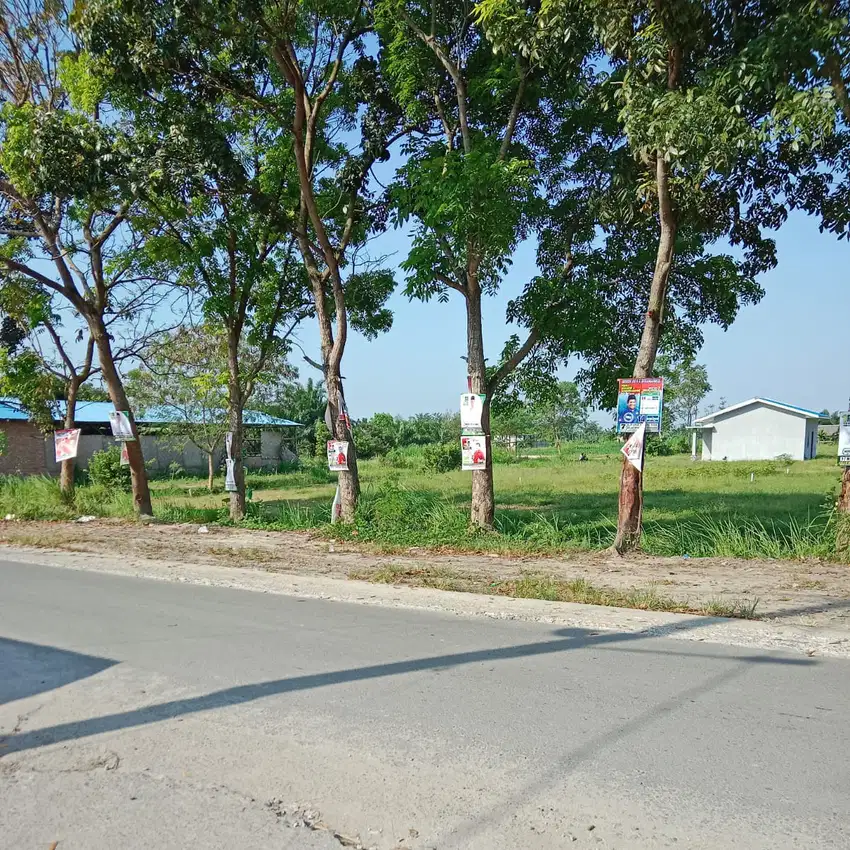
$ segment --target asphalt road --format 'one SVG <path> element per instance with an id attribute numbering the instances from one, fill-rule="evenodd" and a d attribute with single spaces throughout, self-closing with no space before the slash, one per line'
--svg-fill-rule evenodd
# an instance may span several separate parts
<path id="1" fill-rule="evenodd" d="M 344 846 L 395 848 L 702 848 L 850 848 L 850 662 L 610 632 L 601 633 L 313 600 L 0 562 L 0 849 L 45 850 L 58 840 L 58 850 L 181 848 L 332 850 Z"/>

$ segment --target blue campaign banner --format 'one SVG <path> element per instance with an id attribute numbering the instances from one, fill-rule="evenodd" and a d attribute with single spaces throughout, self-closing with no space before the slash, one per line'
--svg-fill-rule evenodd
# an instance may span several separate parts
<path id="1" fill-rule="evenodd" d="M 633 433 L 645 422 L 647 433 L 660 433 L 663 408 L 663 379 L 658 378 L 640 379 L 619 379 L 619 389 L 617 411 L 617 433 Z"/>

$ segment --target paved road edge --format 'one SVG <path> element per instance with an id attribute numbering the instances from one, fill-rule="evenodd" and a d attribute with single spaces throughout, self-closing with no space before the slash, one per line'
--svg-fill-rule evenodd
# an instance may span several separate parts
<path id="1" fill-rule="evenodd" d="M 850 658 L 850 632 L 783 625 L 758 621 L 746 621 L 536 600 L 530 600 L 388 585 L 326 577 L 266 572 L 258 569 L 172 562 L 159 560 L 112 558 L 100 554 L 24 548 L 0 544 L 0 556 L 2 560 L 144 579 L 176 582 L 339 602 L 415 609 L 466 617 L 484 617 L 550 624 L 563 628 L 634 633 L 641 632 L 647 635 L 813 655 Z"/>

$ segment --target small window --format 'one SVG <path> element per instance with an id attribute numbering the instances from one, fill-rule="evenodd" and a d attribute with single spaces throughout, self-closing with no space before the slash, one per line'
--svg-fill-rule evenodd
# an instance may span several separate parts
<path id="1" fill-rule="evenodd" d="M 243 434 L 243 457 L 261 457 L 261 430 L 258 428 L 245 428 Z"/>

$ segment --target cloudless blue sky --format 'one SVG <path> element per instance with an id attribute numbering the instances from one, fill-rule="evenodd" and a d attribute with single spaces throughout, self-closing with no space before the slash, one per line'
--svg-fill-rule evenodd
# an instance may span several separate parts
<path id="1" fill-rule="evenodd" d="M 731 404 L 759 395 L 814 409 L 846 409 L 850 392 L 850 333 L 847 326 L 850 303 L 850 244 L 818 230 L 817 221 L 797 212 L 776 235 L 779 265 L 760 280 L 767 293 L 758 305 L 744 308 L 728 331 L 712 326 L 705 327 L 705 343 L 698 360 L 707 366 L 713 389 L 706 403 L 715 405 L 721 396 Z M 389 303 L 395 314 L 393 329 L 372 342 L 358 335 L 350 336 L 344 359 L 346 397 L 353 417 L 357 418 L 381 412 L 403 415 L 456 408 L 458 395 L 466 389 L 466 347 L 465 314 L 460 294 L 452 293 L 448 304 L 411 302 L 397 292 Z M 519 248 L 507 279 L 499 294 L 484 302 L 485 350 L 491 363 L 497 359 L 506 338 L 514 331 L 505 322 L 505 306 L 535 271 L 534 245 L 526 244 Z M 403 231 L 386 234 L 376 244 L 375 251 L 393 255 L 387 262 L 396 266 L 406 255 L 408 240 Z M 311 322 L 299 332 L 301 343 L 312 356 L 318 354 L 317 335 Z M 317 375 L 310 366 L 299 366 L 302 379 Z M 568 377 L 575 373 L 575 365 L 564 373 Z"/>

